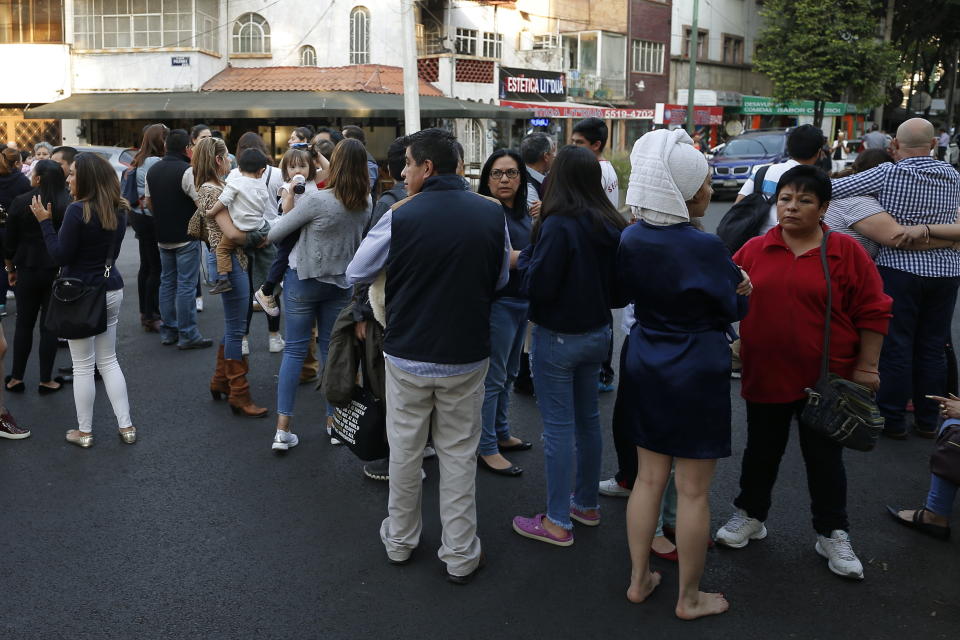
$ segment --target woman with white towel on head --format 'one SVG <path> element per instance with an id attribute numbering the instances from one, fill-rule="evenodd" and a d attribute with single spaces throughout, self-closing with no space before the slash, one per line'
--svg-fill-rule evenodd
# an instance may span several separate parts
<path id="1" fill-rule="evenodd" d="M 627 596 L 632 602 L 643 602 L 660 582 L 660 574 L 650 572 L 649 557 L 664 490 L 674 463 L 678 500 L 676 534 L 680 579 L 676 615 L 686 620 L 724 612 L 729 606 L 722 594 L 701 592 L 699 585 L 705 562 L 710 522 L 708 494 L 717 459 L 731 455 L 731 430 L 729 337 L 733 335 L 731 324 L 745 315 L 750 286 L 747 275 L 732 262 L 725 246 L 715 235 L 701 232 L 690 221 L 704 215 L 712 194 L 707 162 L 683 130 L 656 130 L 640 138 L 631 153 L 632 172 L 626 201 L 639 213 L 639 221 L 622 233 L 616 268 L 621 301 L 635 304 L 635 316 L 620 384 L 639 457 L 639 471 L 626 510 L 632 570 Z"/>

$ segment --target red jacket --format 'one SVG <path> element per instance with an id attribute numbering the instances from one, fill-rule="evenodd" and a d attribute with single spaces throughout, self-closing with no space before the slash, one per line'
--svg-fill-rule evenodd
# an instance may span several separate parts
<path id="1" fill-rule="evenodd" d="M 741 323 L 742 395 L 748 401 L 760 403 L 788 403 L 806 398 L 804 389 L 813 386 L 818 379 L 823 346 L 826 292 L 819 247 L 796 258 L 785 242 L 779 224 L 763 236 L 752 239 L 733 256 L 733 261 L 749 273 L 754 289 L 749 302 L 749 312 Z M 870 330 L 886 335 L 891 314 L 892 299 L 884 293 L 882 280 L 873 261 L 857 242 L 846 234 L 831 233 L 828 240 L 827 253 L 833 292 L 833 306 L 831 320 L 830 371 L 850 379 L 859 354 L 859 330 Z"/>

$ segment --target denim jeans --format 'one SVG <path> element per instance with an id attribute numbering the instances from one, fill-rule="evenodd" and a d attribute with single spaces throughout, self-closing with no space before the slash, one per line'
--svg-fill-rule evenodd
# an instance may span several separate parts
<path id="1" fill-rule="evenodd" d="M 331 330 L 338 315 L 351 300 L 352 288 L 342 289 L 332 284 L 323 283 L 313 279 L 300 280 L 295 270 L 288 269 L 284 278 L 283 299 L 283 310 L 286 327 L 285 345 L 279 374 L 277 414 L 292 416 L 303 363 L 306 355 L 314 324 L 318 327 L 321 366 L 326 363 Z M 328 404 L 327 415 L 333 415 L 333 407 Z"/>
<path id="2" fill-rule="evenodd" d="M 202 337 L 197 327 L 196 306 L 196 291 L 199 274 L 200 256 L 199 241 L 192 241 L 177 249 L 160 248 L 161 268 L 161 281 L 159 297 L 162 324 L 160 332 L 162 339 L 178 338 L 180 344 L 194 342 Z"/>
<path id="3" fill-rule="evenodd" d="M 605 326 L 583 334 L 567 334 L 557 333 L 537 325 L 533 331 L 533 344 L 530 357 L 538 405 L 542 416 L 547 494 L 547 517 L 555 524 L 566 529 L 573 528 L 569 513 L 571 504 L 581 510 L 598 508 L 598 488 L 602 450 L 602 439 L 600 431 L 597 382 L 602 362 L 606 359 L 612 337 L 610 326 Z M 570 494 L 571 482 L 575 473 L 576 477 L 572 499 Z"/>
<path id="4" fill-rule="evenodd" d="M 224 310 L 224 336 L 222 340 L 224 347 L 224 358 L 232 360 L 242 360 L 242 340 L 246 330 L 246 324 L 247 310 L 250 304 L 250 292 L 249 275 L 241 267 L 235 254 L 232 258 L 232 270 L 228 275 L 229 282 L 233 287 L 231 291 L 221 294 Z"/>
<path id="5" fill-rule="evenodd" d="M 940 516 L 950 518 L 952 514 L 954 501 L 958 492 L 959 486 L 935 474 L 931 474 L 930 488 L 925 505 L 926 509 Z M 952 425 L 960 424 L 960 420 L 954 419 L 949 419 L 943 422 L 942 429 Z"/>
<path id="6" fill-rule="evenodd" d="M 526 332 L 528 301 L 516 298 L 498 298 L 492 303 L 490 317 L 490 363 L 485 380 L 485 391 L 482 409 L 482 430 L 479 448 L 480 455 L 493 455 L 498 453 L 498 441 L 509 440 L 508 412 L 510 392 L 519 370 L 520 359 Z"/>
<path id="7" fill-rule="evenodd" d="M 913 399 L 915 428 L 934 433 L 938 422 L 938 407 L 935 401 L 927 399 L 925 395 L 946 395 L 947 373 L 945 346 L 950 341 L 950 331 L 960 278 L 944 278 L 924 277 L 885 267 L 878 267 L 883 280 L 885 292 L 893 298 L 893 317 L 890 322 L 889 332 L 884 341 L 879 364 L 881 384 L 877 397 L 879 407 L 886 421 L 885 430 L 890 433 L 904 433 L 906 429 L 906 405 L 908 400 Z"/>

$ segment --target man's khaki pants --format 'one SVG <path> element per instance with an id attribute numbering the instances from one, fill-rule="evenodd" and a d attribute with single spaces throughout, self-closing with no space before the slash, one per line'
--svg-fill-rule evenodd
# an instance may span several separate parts
<path id="1" fill-rule="evenodd" d="M 383 521 L 380 532 L 388 557 L 394 561 L 405 561 L 419 542 L 422 526 L 421 510 L 422 490 L 421 472 L 424 447 L 431 432 L 439 463 L 439 496 L 443 540 L 437 556 L 446 564 L 449 574 L 461 576 L 473 572 L 478 566 L 481 548 L 477 533 L 476 502 L 475 498 L 477 451 L 481 429 L 481 410 L 487 364 L 468 374 L 438 378 L 420 377 L 399 369 L 386 359 L 386 428 L 390 451 L 388 517 Z"/>

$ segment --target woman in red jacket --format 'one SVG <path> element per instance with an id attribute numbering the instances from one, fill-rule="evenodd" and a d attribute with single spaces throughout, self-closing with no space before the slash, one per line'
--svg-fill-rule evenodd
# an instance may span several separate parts
<path id="1" fill-rule="evenodd" d="M 817 168 L 800 165 L 782 175 L 775 196 L 779 224 L 763 236 L 750 240 L 734 257 L 734 262 L 749 273 L 754 286 L 749 312 L 741 324 L 743 372 L 742 393 L 747 405 L 748 439 L 743 458 L 739 494 L 733 505 L 738 509 L 717 534 L 717 542 L 736 549 L 767 536 L 765 524 L 781 458 L 784 453 L 793 419 L 798 417 L 806 401 L 805 388 L 813 387 L 819 377 L 826 305 L 826 289 L 819 249 L 828 229 L 821 223 L 831 197 L 831 181 Z M 874 390 L 879 387 L 878 362 L 884 335 L 887 331 L 892 301 L 883 291 L 882 282 L 872 259 L 855 240 L 841 233 L 827 234 L 827 253 L 833 297 L 829 371 Z M 863 569 L 850 544 L 846 506 L 846 479 L 841 446 L 801 425 L 798 436 L 806 468 L 814 528 L 818 535 L 815 548 L 833 572 L 844 577 L 863 579 Z"/>

